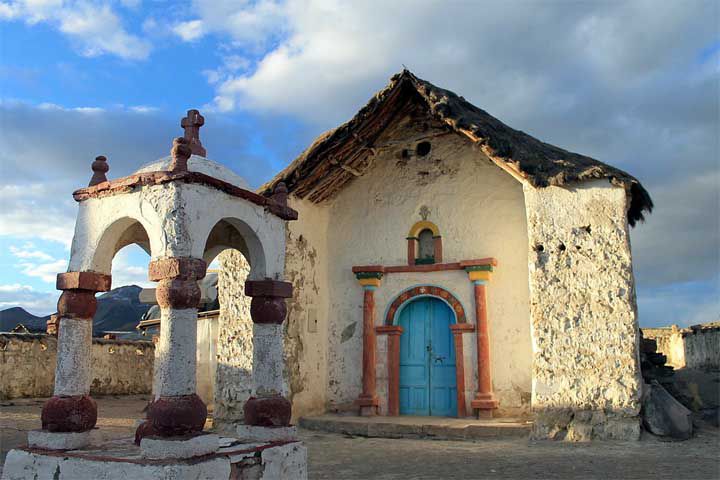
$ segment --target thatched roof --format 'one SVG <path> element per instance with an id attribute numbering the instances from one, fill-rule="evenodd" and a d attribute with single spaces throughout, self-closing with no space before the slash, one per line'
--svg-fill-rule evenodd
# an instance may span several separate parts
<path id="1" fill-rule="evenodd" d="M 631 225 L 644 218 L 644 212 L 652 212 L 653 204 L 648 193 L 636 178 L 623 171 L 586 156 L 570 152 L 543 142 L 523 132 L 514 129 L 450 91 L 439 88 L 428 82 L 418 78 L 407 69 L 392 77 L 389 84 L 375 95 L 351 120 L 317 138 L 314 143 L 272 180 L 260 188 L 260 194 L 270 195 L 278 182 L 284 181 L 291 193 L 318 203 L 330 198 L 363 169 L 355 167 L 367 163 L 367 157 L 376 153 L 373 143 L 388 126 L 403 113 L 408 113 L 408 105 L 422 106 L 432 118 L 477 143 L 485 155 L 501 168 L 521 181 L 538 188 L 604 178 L 627 189 L 631 197 L 628 219 Z"/>

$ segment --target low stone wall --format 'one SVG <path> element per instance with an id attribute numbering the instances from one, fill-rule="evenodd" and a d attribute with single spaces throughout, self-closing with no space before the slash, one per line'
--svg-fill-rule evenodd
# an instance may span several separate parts
<path id="1" fill-rule="evenodd" d="M 676 325 L 659 328 L 642 328 L 643 338 L 655 339 L 657 344 L 657 351 L 667 356 L 667 364 L 677 369 L 684 368 L 720 369 L 720 322 L 709 323 L 696 325 L 681 329 Z"/>
<path id="2" fill-rule="evenodd" d="M 0 335 L 0 399 L 8 399 L 26 397 L 42 397 L 51 396 L 53 392 L 57 347 L 56 337 L 43 334 L 4 334 Z M 93 339 L 92 358 L 93 379 L 91 387 L 91 395 L 117 395 L 150 393 L 152 384 L 154 353 L 154 344 L 146 341 L 134 341 Z"/>

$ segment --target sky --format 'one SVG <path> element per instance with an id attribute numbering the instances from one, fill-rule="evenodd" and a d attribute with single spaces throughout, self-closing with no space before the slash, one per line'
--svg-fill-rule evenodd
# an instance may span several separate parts
<path id="1" fill-rule="evenodd" d="M 179 122 L 188 108 L 199 108 L 207 120 L 200 135 L 209 157 L 230 167 L 256 188 L 293 159 L 319 134 L 347 120 L 404 65 L 418 76 L 457 93 L 508 124 L 552 144 L 599 159 L 632 173 L 646 186 L 655 202 L 655 211 L 631 232 L 640 322 L 642 326 L 687 325 L 720 320 L 720 2 L 712 0 L 656 1 L 509 1 L 501 2 L 357 1 L 202 1 L 184 2 L 125 0 L 116 1 L 0 0 L 0 301 L 0 309 L 19 305 L 38 316 L 54 312 L 58 294 L 54 289 L 55 273 L 66 270 L 77 207 L 70 194 L 90 181 L 90 164 L 96 155 L 108 156 L 109 178 L 119 178 L 169 153 L 172 138 L 181 134 Z M 147 254 L 132 245 L 120 251 L 113 262 L 113 284 L 147 285 Z"/>

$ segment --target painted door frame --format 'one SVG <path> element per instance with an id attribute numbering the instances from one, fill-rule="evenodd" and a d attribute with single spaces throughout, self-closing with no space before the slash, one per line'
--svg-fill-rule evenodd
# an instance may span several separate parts
<path id="1" fill-rule="evenodd" d="M 457 412 L 458 417 L 471 416 L 472 412 L 468 412 L 466 405 L 465 386 L 464 350 L 462 334 L 475 331 L 475 325 L 467 323 L 464 308 L 455 295 L 442 287 L 424 284 L 408 288 L 399 293 L 386 309 L 384 325 L 376 327 L 376 333 L 380 335 L 388 335 L 387 349 L 388 379 L 388 415 L 395 416 L 399 415 L 399 383 L 400 336 L 404 329 L 397 324 L 399 314 L 406 305 L 412 300 L 423 297 L 430 297 L 437 298 L 446 303 L 453 313 L 454 321 L 450 326 L 454 341 L 456 364 Z"/>
<path id="2" fill-rule="evenodd" d="M 401 398 L 400 403 L 401 415 L 457 416 L 457 393 L 451 394 L 457 389 L 456 360 L 456 349 L 450 326 L 456 322 L 452 310 L 447 303 L 434 296 L 420 296 L 408 301 L 402 310 L 398 312 L 396 323 L 404 328 L 404 333 L 401 337 L 400 356 L 400 384 Z M 403 403 L 403 389 L 407 390 L 406 403 Z"/>

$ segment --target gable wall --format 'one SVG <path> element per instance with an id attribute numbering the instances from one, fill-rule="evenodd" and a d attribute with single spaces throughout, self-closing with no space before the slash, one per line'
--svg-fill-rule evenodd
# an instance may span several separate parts
<path id="1" fill-rule="evenodd" d="M 407 132 L 386 140 L 393 147 L 380 150 L 368 171 L 345 186 L 330 203 L 327 232 L 328 330 L 327 402 L 330 410 L 349 408 L 360 392 L 362 371 L 362 290 L 350 269 L 355 265 L 407 265 L 407 237 L 410 227 L 421 218 L 419 211 L 425 205 L 429 211 L 428 219 L 438 225 L 443 239 L 443 263 L 494 256 L 500 262 L 488 287 L 489 316 L 494 387 L 502 408 L 525 409 L 529 408 L 531 385 L 531 348 L 528 299 L 527 233 L 522 186 L 488 160 L 463 137 L 449 133 L 431 139 L 433 147 L 430 155 L 400 160 L 397 155 L 401 148 L 415 149 L 418 133 Z M 464 271 L 388 274 L 376 292 L 376 324 L 382 324 L 388 305 L 402 290 L 420 284 L 433 284 L 446 288 L 461 300 L 469 322 L 474 323 L 473 288 Z M 468 375 L 473 383 L 466 387 L 474 392 L 476 373 L 473 369 Z M 474 347 L 469 365 L 476 367 Z M 378 392 L 383 389 L 378 378 Z"/>

